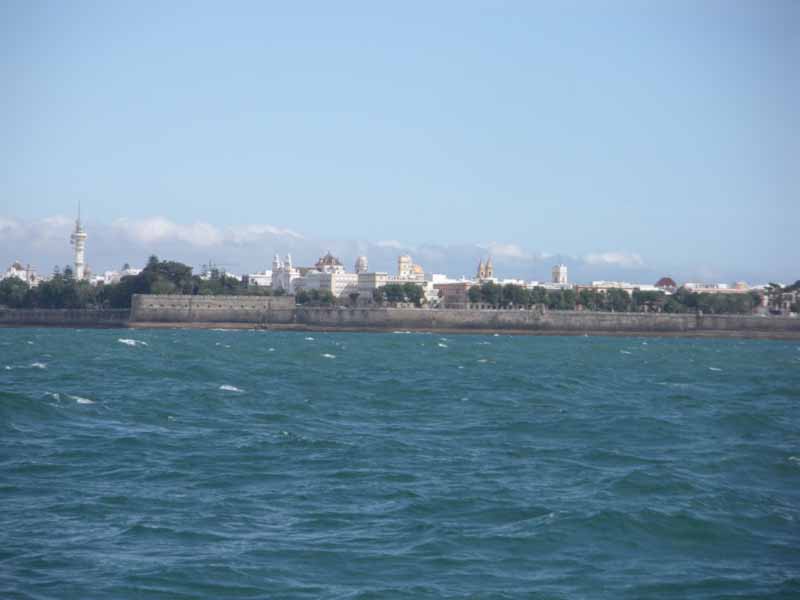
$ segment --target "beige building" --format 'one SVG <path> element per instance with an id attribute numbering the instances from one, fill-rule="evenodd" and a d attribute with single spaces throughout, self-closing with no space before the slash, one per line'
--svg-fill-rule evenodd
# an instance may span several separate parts
<path id="1" fill-rule="evenodd" d="M 567 266 L 563 264 L 558 264 L 560 265 L 555 265 L 552 269 L 552 283 L 557 284 L 563 285 L 568 283 Z"/>

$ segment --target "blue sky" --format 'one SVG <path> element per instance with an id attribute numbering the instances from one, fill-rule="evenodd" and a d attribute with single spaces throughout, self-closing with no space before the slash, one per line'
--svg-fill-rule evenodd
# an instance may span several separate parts
<path id="1" fill-rule="evenodd" d="M 626 265 L 693 278 L 794 280 L 800 276 L 797 236 L 800 217 L 800 2 L 508 2 L 298 3 L 14 2 L 0 4 L 0 162 L 0 219 L 21 227 L 72 214 L 79 199 L 94 230 L 145 226 L 158 216 L 184 229 L 199 223 L 220 229 L 259 224 L 302 234 L 310 256 L 338 243 L 459 249 L 472 245 L 504 249 L 517 261 L 556 253 L 572 257 L 621 256 Z M 52 261 L 35 239 L 29 247 L 0 248 L 0 260 Z M 144 235 L 162 255 L 172 241 L 223 256 L 225 236 L 212 248 L 195 240 Z M 259 265 L 273 250 L 255 245 L 238 260 Z M 110 267 L 112 258 L 96 254 L 94 263 Z M 277 251 L 292 246 L 267 236 Z M 607 276 L 599 261 L 595 279 Z"/>

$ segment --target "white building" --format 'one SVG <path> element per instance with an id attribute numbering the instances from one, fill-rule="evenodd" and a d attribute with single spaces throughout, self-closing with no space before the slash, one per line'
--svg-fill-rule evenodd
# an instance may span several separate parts
<path id="1" fill-rule="evenodd" d="M 750 291 L 750 288 L 746 282 L 740 281 L 731 285 L 723 283 L 715 283 L 711 284 L 690 282 L 685 283 L 683 287 L 692 292 L 701 293 L 721 293 L 726 294 L 746 293 Z"/>
<path id="2" fill-rule="evenodd" d="M 24 267 L 19 261 L 15 261 L 6 271 L 1 279 L 6 279 L 14 277 L 26 283 L 32 287 L 36 285 L 40 282 L 40 279 L 30 265 Z"/>
<path id="3" fill-rule="evenodd" d="M 364 273 L 368 272 L 368 261 L 366 256 L 359 256 L 356 260 L 355 264 L 354 269 L 357 274 Z"/>
<path id="4" fill-rule="evenodd" d="M 425 276 L 423 268 L 419 265 L 413 263 L 411 256 L 405 254 L 398 257 L 398 267 L 396 277 L 389 278 L 391 283 L 399 283 L 412 282 L 421 283 L 425 281 Z"/>
<path id="5" fill-rule="evenodd" d="M 559 284 L 568 284 L 567 266 L 563 264 L 558 264 L 560 265 L 555 265 L 552 269 L 552 283 Z"/>
<path id="6" fill-rule="evenodd" d="M 283 291 L 287 294 L 291 295 L 295 293 L 295 281 L 301 277 L 299 271 L 292 266 L 291 254 L 287 254 L 285 260 L 281 260 L 278 254 L 275 254 L 273 261 L 271 275 L 272 279 L 271 284 L 274 291 Z"/>
<path id="7" fill-rule="evenodd" d="M 365 297 L 371 297 L 373 290 L 384 286 L 388 283 L 389 279 L 388 273 L 382 272 L 365 272 L 361 273 L 358 273 L 358 290 L 359 294 Z"/>
<path id="8" fill-rule="evenodd" d="M 105 271 L 103 275 L 95 277 L 93 280 L 94 284 L 102 283 L 107 285 L 119 283 L 124 277 L 131 276 L 138 276 L 142 271 L 142 269 L 137 269 L 126 266 L 120 271 Z"/>
<path id="9" fill-rule="evenodd" d="M 251 286 L 264 287 L 268 287 L 272 285 L 272 270 L 266 270 L 262 272 L 253 273 L 248 275 L 248 285 Z"/>
<path id="10" fill-rule="evenodd" d="M 634 284 L 626 282 L 608 281 L 593 281 L 590 286 L 578 286 L 581 288 L 590 288 L 602 292 L 606 292 L 611 289 L 622 289 L 630 294 L 634 291 L 652 291 L 657 292 L 664 291 L 652 284 Z"/>

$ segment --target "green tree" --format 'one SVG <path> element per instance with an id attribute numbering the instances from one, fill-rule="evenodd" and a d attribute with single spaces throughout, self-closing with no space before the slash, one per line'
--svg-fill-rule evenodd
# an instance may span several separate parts
<path id="1" fill-rule="evenodd" d="M 514 284 L 506 284 L 502 289 L 502 305 L 505 307 L 512 306 L 517 307 L 528 306 L 530 302 L 530 296 L 528 292 L 524 287 Z"/>
<path id="2" fill-rule="evenodd" d="M 468 289 L 468 299 L 470 303 L 475 304 L 480 303 L 481 299 L 481 290 L 480 286 L 474 285 Z"/>
<path id="3" fill-rule="evenodd" d="M 606 303 L 609 309 L 615 312 L 624 312 L 628 311 L 631 305 L 631 295 L 626 291 L 620 288 L 611 288 L 606 293 Z"/>
<path id="4" fill-rule="evenodd" d="M 386 299 L 389 302 L 394 303 L 405 302 L 405 292 L 402 285 L 393 283 L 394 284 L 388 284 L 383 287 Z"/>
<path id="5" fill-rule="evenodd" d="M 502 287 L 490 281 L 482 284 L 481 289 L 481 301 L 494 307 L 498 307 L 502 297 Z"/>
<path id="6" fill-rule="evenodd" d="M 29 300 L 30 286 L 24 281 L 16 277 L 9 277 L 0 281 L 0 306 L 7 306 L 11 308 L 22 308 L 26 306 Z"/>
<path id="7" fill-rule="evenodd" d="M 424 294 L 421 286 L 418 285 L 411 282 L 407 282 L 402 285 L 405 301 L 413 303 L 417 307 L 421 306 Z"/>
<path id="8" fill-rule="evenodd" d="M 548 296 L 547 291 L 544 287 L 540 286 L 536 286 L 529 291 L 529 301 L 531 305 L 547 304 L 548 300 Z"/>

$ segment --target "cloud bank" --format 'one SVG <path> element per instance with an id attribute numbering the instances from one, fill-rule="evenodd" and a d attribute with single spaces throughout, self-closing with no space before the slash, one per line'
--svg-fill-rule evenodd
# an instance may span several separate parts
<path id="1" fill-rule="evenodd" d="M 358 255 L 367 255 L 371 270 L 395 272 L 398 253 L 408 253 L 429 272 L 444 273 L 456 277 L 474 275 L 479 260 L 492 256 L 497 276 L 539 281 L 549 281 L 551 266 L 560 263 L 568 264 L 570 280 L 582 282 L 601 279 L 650 283 L 667 274 L 679 280 L 704 280 L 711 271 L 718 282 L 746 278 L 747 274 L 729 274 L 698 264 L 694 270 L 675 268 L 669 270 L 650 264 L 638 253 L 613 250 L 592 252 L 581 256 L 533 251 L 511 242 L 495 241 L 456 245 L 426 244 L 412 246 L 397 240 L 327 240 L 308 237 L 294 230 L 270 224 L 254 224 L 219 226 L 204 222 L 178 223 L 162 216 L 145 218 L 120 218 L 109 224 L 87 222 L 87 260 L 95 273 L 118 268 L 123 264 L 143 265 L 151 254 L 184 262 L 197 267 L 211 260 L 237 273 L 255 272 L 270 268 L 273 254 L 292 253 L 296 265 L 311 265 L 326 251 L 334 252 L 350 268 Z M 15 260 L 31 264 L 41 273 L 50 272 L 54 265 L 66 265 L 72 261 L 72 249 L 69 243 L 69 235 L 75 223 L 71 218 L 59 215 L 30 221 L 0 215 L 0 268 L 4 269 Z M 752 277 L 752 282 L 759 282 L 759 277 Z"/>

